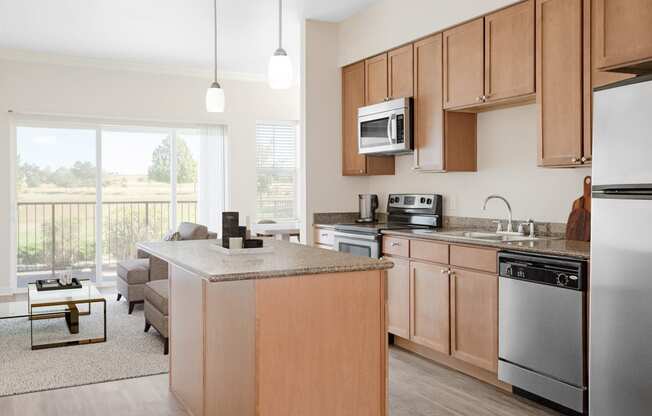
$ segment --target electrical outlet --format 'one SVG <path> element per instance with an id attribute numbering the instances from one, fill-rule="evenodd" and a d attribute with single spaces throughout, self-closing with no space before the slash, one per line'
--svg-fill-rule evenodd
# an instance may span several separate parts
<path id="1" fill-rule="evenodd" d="M 451 210 L 452 211 L 456 209 L 456 198 L 453 196 L 448 196 L 444 197 L 445 202 L 445 206 L 447 210 Z"/>

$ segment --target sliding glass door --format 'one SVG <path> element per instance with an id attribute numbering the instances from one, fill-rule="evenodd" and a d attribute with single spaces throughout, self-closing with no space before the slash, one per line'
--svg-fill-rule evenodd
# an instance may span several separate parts
<path id="1" fill-rule="evenodd" d="M 95 278 L 96 246 L 96 133 L 95 129 L 32 127 L 17 127 L 16 185 L 17 205 L 16 237 L 18 286 L 23 287 L 37 279 L 50 277 L 55 271 L 71 268 L 88 277 Z"/>
<path id="2" fill-rule="evenodd" d="M 218 213 L 224 209 L 224 148 L 223 130 L 220 126 L 189 128 L 98 126 L 83 128 L 63 128 L 35 127 L 25 123 L 16 127 L 16 208 L 17 286 L 22 287 L 36 279 L 54 276 L 61 270 L 73 269 L 75 275 L 96 280 L 111 280 L 115 278 L 116 265 L 119 260 L 136 257 L 136 242 L 160 239 L 182 221 L 199 222 L 214 230 L 219 222 Z"/>

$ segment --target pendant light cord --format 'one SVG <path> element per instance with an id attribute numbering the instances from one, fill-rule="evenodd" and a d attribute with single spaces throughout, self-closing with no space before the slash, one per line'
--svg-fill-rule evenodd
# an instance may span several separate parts
<path id="1" fill-rule="evenodd" d="M 282 0 L 279 0 L 279 49 L 282 49 Z"/>
<path id="2" fill-rule="evenodd" d="M 214 82 L 217 83 L 217 0 L 214 0 Z"/>

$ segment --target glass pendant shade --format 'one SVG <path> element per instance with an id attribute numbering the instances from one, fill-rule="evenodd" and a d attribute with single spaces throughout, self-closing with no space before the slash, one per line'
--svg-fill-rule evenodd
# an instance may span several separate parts
<path id="1" fill-rule="evenodd" d="M 219 113 L 224 112 L 225 104 L 225 98 L 224 91 L 218 83 L 213 83 L 210 88 L 207 89 L 206 96 L 206 108 L 207 112 Z"/>
<path id="2" fill-rule="evenodd" d="M 280 49 L 275 52 L 275 53 L 270 59 L 268 66 L 268 80 L 269 86 L 273 89 L 286 89 L 290 87 L 292 83 L 293 73 L 292 63 L 290 59 L 287 55 L 284 50 Z"/>

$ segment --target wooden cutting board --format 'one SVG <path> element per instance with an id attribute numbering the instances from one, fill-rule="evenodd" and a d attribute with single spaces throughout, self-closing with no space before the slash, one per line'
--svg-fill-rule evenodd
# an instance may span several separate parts
<path id="1" fill-rule="evenodd" d="M 567 222 L 566 235 L 566 239 L 570 240 L 585 241 L 590 241 L 591 219 L 591 176 L 584 177 L 583 186 L 583 196 L 575 200 L 573 204 L 571 213 Z"/>

